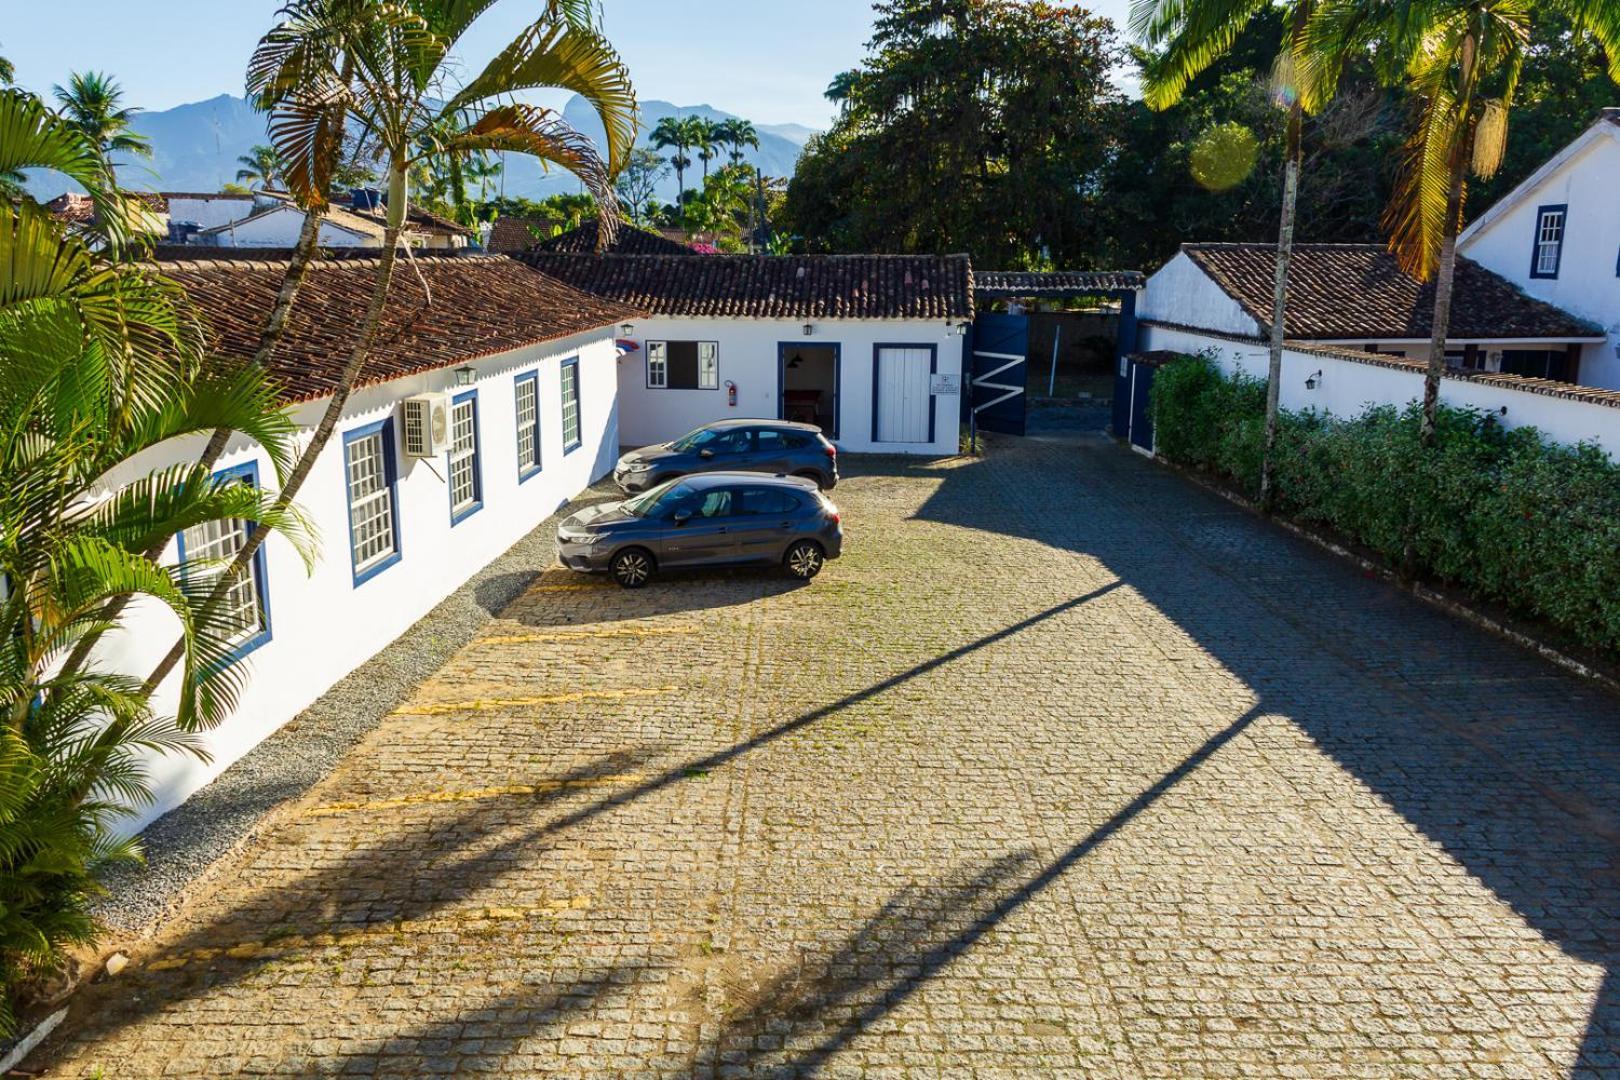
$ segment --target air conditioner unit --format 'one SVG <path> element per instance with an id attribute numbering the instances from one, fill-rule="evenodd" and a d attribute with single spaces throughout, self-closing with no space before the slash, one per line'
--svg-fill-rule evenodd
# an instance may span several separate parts
<path id="1" fill-rule="evenodd" d="M 429 393 L 406 398 L 403 404 L 404 416 L 403 442 L 405 454 L 410 457 L 421 458 L 437 456 L 448 451 L 450 445 L 451 405 L 450 395 L 441 393 Z"/>

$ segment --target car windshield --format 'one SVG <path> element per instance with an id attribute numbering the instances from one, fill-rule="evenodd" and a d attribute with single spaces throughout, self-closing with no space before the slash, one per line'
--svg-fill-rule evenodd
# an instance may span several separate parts
<path id="1" fill-rule="evenodd" d="M 670 448 L 677 451 L 686 452 L 699 450 L 720 438 L 723 433 L 713 428 L 699 428 L 681 437 L 670 444 Z"/>
<path id="2" fill-rule="evenodd" d="M 623 508 L 629 513 L 638 517 L 658 517 L 660 509 L 670 507 L 693 493 L 694 489 L 686 482 L 679 480 L 672 480 L 652 488 L 642 494 L 623 503 Z"/>

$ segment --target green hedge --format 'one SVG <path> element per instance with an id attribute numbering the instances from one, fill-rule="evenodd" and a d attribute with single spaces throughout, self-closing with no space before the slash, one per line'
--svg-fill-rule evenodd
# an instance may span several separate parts
<path id="1" fill-rule="evenodd" d="M 1448 583 L 1560 628 L 1585 645 L 1620 653 L 1620 468 L 1597 447 L 1550 444 L 1534 428 L 1505 429 L 1488 414 L 1442 406 L 1435 445 L 1426 452 L 1419 443 L 1420 408 L 1415 404 L 1403 410 L 1380 406 L 1348 420 L 1314 414 L 1284 413 L 1279 430 L 1276 478 L 1277 510 L 1300 521 L 1323 524 L 1394 563 L 1402 561 L 1409 538 L 1418 574 Z M 1152 401 L 1158 452 L 1169 460 L 1218 475 L 1252 496 L 1257 493 L 1263 437 L 1264 383 L 1245 377 L 1227 378 L 1205 357 L 1186 357 L 1158 371 Z"/>

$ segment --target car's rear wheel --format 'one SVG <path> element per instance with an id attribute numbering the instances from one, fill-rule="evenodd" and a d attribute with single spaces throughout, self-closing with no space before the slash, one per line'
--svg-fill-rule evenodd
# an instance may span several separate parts
<path id="1" fill-rule="evenodd" d="M 791 576 L 801 580 L 809 580 L 818 575 L 825 564 L 825 552 L 821 545 L 813 541 L 798 541 L 789 548 L 784 558 L 784 567 Z"/>
<path id="2" fill-rule="evenodd" d="M 640 588 L 647 583 L 655 569 L 654 560 L 650 552 L 640 548 L 629 548 L 616 554 L 610 564 L 611 575 L 617 584 L 628 589 Z"/>
<path id="3" fill-rule="evenodd" d="M 796 477 L 810 480 L 816 483 L 819 489 L 826 489 L 826 483 L 823 474 L 813 470 L 804 470 L 794 474 Z"/>

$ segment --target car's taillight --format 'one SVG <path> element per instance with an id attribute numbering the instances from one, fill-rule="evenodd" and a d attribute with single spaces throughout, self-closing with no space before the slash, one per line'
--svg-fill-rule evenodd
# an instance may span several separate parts
<path id="1" fill-rule="evenodd" d="M 827 442 L 824 446 L 824 452 L 830 459 L 836 459 L 837 455 L 837 450 L 835 446 Z"/>

